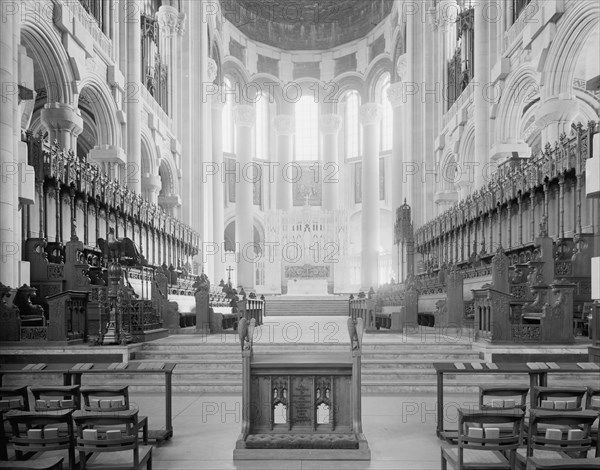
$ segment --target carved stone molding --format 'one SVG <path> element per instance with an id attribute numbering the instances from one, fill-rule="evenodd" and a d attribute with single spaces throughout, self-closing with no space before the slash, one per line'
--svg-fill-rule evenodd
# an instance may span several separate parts
<path id="1" fill-rule="evenodd" d="M 294 135 L 296 130 L 296 118 L 292 115 L 286 115 L 284 114 L 273 117 L 273 126 L 277 135 Z"/>
<path id="2" fill-rule="evenodd" d="M 214 59 L 210 58 L 208 58 L 207 69 L 208 78 L 210 82 L 213 82 L 216 78 L 218 74 L 218 67 Z"/>
<path id="3" fill-rule="evenodd" d="M 183 34 L 185 27 L 185 20 L 186 16 L 185 13 L 179 13 L 176 8 L 168 5 L 162 5 L 156 13 L 156 17 L 161 33 L 167 37 L 172 37 L 177 34 L 179 35 Z"/>
<path id="4" fill-rule="evenodd" d="M 321 116 L 319 121 L 320 131 L 323 135 L 335 134 L 340 131 L 342 124 L 342 117 L 337 114 L 327 114 Z"/>
<path id="5" fill-rule="evenodd" d="M 387 93 L 387 97 L 391 104 L 393 108 L 399 107 L 400 105 L 405 104 L 406 100 L 406 96 L 404 92 L 404 83 L 400 81 L 391 84 L 388 89 Z"/>
<path id="6" fill-rule="evenodd" d="M 382 117 L 382 106 L 377 103 L 366 103 L 360 107 L 359 114 L 359 120 L 362 126 L 366 126 L 370 125 L 377 124 L 381 121 Z"/>
<path id="7" fill-rule="evenodd" d="M 235 125 L 243 127 L 254 127 L 256 120 L 256 115 L 254 107 L 249 105 L 238 105 L 233 108 L 234 121 Z"/>
<path id="8" fill-rule="evenodd" d="M 407 54 L 402 54 L 404 55 L 399 56 L 396 65 L 396 72 L 399 78 L 399 82 L 405 80 L 408 71 L 407 58 Z"/>

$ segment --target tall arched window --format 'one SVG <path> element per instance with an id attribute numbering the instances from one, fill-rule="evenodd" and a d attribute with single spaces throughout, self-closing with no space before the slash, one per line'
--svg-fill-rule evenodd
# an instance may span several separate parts
<path id="1" fill-rule="evenodd" d="M 222 124 L 223 152 L 228 153 L 234 153 L 235 149 L 234 141 L 235 135 L 234 131 L 233 112 L 233 89 L 231 80 L 229 78 L 225 78 L 224 83 L 224 90 L 226 99 L 222 117 Z"/>
<path id="2" fill-rule="evenodd" d="M 295 104 L 296 124 L 295 151 L 295 160 L 319 160 L 319 112 L 318 103 L 316 103 L 313 96 L 304 96 Z"/>
<path id="3" fill-rule="evenodd" d="M 387 95 L 390 84 L 390 74 L 386 72 L 378 80 L 376 92 L 378 101 L 382 106 L 381 135 L 380 142 L 381 146 L 380 150 L 383 152 L 392 150 L 393 134 L 393 109 Z"/>
<path id="4" fill-rule="evenodd" d="M 269 129 L 271 116 L 270 109 L 270 95 L 264 92 L 259 95 L 256 105 L 256 153 L 255 155 L 257 159 L 269 159 Z"/>
<path id="5" fill-rule="evenodd" d="M 361 102 L 359 93 L 356 91 L 347 92 L 344 102 L 344 137 L 346 158 L 353 158 L 361 156 L 362 138 L 362 130 L 359 121 L 359 109 Z"/>

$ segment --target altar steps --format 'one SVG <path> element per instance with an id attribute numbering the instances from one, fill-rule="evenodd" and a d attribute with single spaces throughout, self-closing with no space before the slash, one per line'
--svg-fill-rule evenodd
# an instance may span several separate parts
<path id="1" fill-rule="evenodd" d="M 265 307 L 265 314 L 267 317 L 276 316 L 348 316 L 349 308 L 348 296 L 333 296 L 270 296 L 266 298 Z"/>

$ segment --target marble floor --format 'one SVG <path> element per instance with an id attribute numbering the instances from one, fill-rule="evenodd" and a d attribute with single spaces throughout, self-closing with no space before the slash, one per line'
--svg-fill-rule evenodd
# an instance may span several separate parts
<path id="1" fill-rule="evenodd" d="M 414 395 L 372 395 L 363 397 L 363 431 L 368 440 L 372 455 L 371 462 L 290 460 L 270 461 L 233 461 L 232 454 L 241 426 L 241 397 L 237 395 L 209 395 L 175 394 L 173 401 L 173 438 L 155 447 L 153 454 L 154 470 L 273 469 L 332 469 L 431 470 L 440 468 L 440 441 L 435 437 L 436 414 L 436 394 Z M 131 398 L 142 414 L 148 415 L 151 429 L 164 427 L 164 412 L 162 395 L 137 393 Z M 476 405 L 476 397 L 446 394 L 446 426 L 451 427 L 458 407 L 471 407 Z"/>

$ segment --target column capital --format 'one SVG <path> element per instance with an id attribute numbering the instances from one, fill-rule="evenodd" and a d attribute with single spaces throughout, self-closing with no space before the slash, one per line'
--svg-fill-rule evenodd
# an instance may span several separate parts
<path id="1" fill-rule="evenodd" d="M 320 116 L 319 126 L 320 128 L 320 132 L 325 135 L 336 134 L 340 131 L 342 124 L 342 116 L 338 114 L 325 114 Z"/>
<path id="2" fill-rule="evenodd" d="M 218 74 L 218 68 L 217 64 L 215 60 L 209 57 L 208 59 L 207 57 L 207 72 L 209 81 L 212 82 L 215 80 Z"/>
<path id="3" fill-rule="evenodd" d="M 156 13 L 156 17 L 161 33 L 167 37 L 171 37 L 183 34 L 185 27 L 185 20 L 186 16 L 185 13 L 180 13 L 175 7 L 168 5 L 161 5 Z"/>
<path id="4" fill-rule="evenodd" d="M 250 105 L 236 105 L 233 109 L 233 113 L 234 121 L 235 125 L 242 127 L 254 127 L 256 120 L 256 115 L 254 107 Z"/>
<path id="5" fill-rule="evenodd" d="M 406 96 L 404 87 L 404 83 L 401 81 L 391 83 L 387 91 L 387 97 L 391 104 L 394 109 L 406 103 Z"/>
<path id="6" fill-rule="evenodd" d="M 377 103 L 365 103 L 360 107 L 359 112 L 359 120 L 361 125 L 365 126 L 370 125 L 377 124 L 381 121 L 382 117 L 382 106 Z"/>
<path id="7" fill-rule="evenodd" d="M 296 130 L 296 118 L 292 115 L 283 114 L 273 117 L 273 126 L 277 135 L 294 135 Z"/>
<path id="8" fill-rule="evenodd" d="M 41 111 L 40 117 L 42 122 L 49 130 L 60 131 L 67 131 L 77 137 L 83 130 L 83 119 L 74 108 L 67 104 L 61 103 L 50 103 L 44 105 L 44 107 Z"/>

